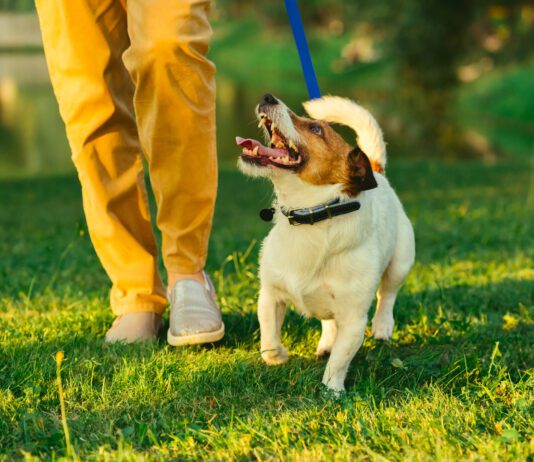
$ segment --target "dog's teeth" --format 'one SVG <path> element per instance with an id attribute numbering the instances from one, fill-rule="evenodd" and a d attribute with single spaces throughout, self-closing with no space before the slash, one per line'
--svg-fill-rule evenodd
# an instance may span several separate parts
<path id="1" fill-rule="evenodd" d="M 260 128 L 265 125 L 265 121 L 266 121 L 264 117 L 262 117 L 259 122 L 258 127 L 259 128 Z"/>
<path id="2" fill-rule="evenodd" d="M 293 141 L 290 140 L 289 143 L 289 147 L 295 151 L 296 152 L 298 152 L 298 148 L 296 146 L 293 142 Z"/>
<path id="3" fill-rule="evenodd" d="M 259 147 L 257 146 L 253 149 L 252 154 L 252 155 L 257 156 L 258 154 Z"/>

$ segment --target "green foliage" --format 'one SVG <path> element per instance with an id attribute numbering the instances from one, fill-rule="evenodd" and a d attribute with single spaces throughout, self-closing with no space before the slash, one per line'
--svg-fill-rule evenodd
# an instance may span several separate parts
<path id="1" fill-rule="evenodd" d="M 531 44 L 534 39 L 534 8 L 530 2 L 521 0 L 499 3 L 482 0 L 474 2 L 429 0 L 425 1 L 391 0 L 345 2 L 338 0 L 299 2 L 320 80 L 327 92 L 331 90 L 328 74 L 344 74 L 335 77 L 354 77 L 352 84 L 357 85 L 360 71 L 369 67 L 359 54 L 357 43 L 360 39 L 370 40 L 380 57 L 380 68 L 392 69 L 391 88 L 396 105 L 395 111 L 402 114 L 400 131 L 404 134 L 405 147 L 408 151 L 417 146 L 442 157 L 471 157 L 480 154 L 464 137 L 462 128 L 456 119 L 454 111 L 456 92 L 460 85 L 458 78 L 461 66 L 491 68 L 495 65 L 531 63 L 533 58 Z M 280 31 L 289 29 L 283 2 L 219 1 L 217 10 L 224 22 L 236 24 L 236 19 L 251 15 L 263 21 L 262 25 L 249 29 L 254 35 L 260 28 L 272 40 L 274 49 L 280 44 Z M 338 58 L 325 61 L 324 49 L 337 47 Z M 350 58 L 341 56 L 352 44 L 355 50 Z M 280 65 L 290 65 L 296 57 L 279 59 Z M 259 61 L 264 55 L 257 52 L 256 57 Z M 295 81 L 288 81 L 287 86 L 294 85 Z M 250 67 L 255 70 L 253 58 Z M 254 78 L 263 78 L 258 72 Z M 331 72 L 323 73 L 326 66 Z"/>
<path id="2" fill-rule="evenodd" d="M 418 120 L 420 130 L 417 137 L 428 145 L 436 143 L 438 147 L 446 151 L 466 149 L 460 143 L 459 129 L 454 125 L 447 111 L 451 101 L 451 90 L 457 85 L 456 66 L 465 51 L 466 32 L 472 21 L 473 11 L 472 3 L 459 0 L 444 2 L 437 0 L 405 2 L 400 12 L 398 25 L 393 34 L 391 45 L 396 60 L 402 87 L 399 93 L 403 105 L 407 110 L 409 120 Z M 458 9 L 462 9 L 462 14 L 458 14 Z"/>
<path id="3" fill-rule="evenodd" d="M 501 155 L 511 151 L 530 159 L 532 158 L 534 150 L 534 68 L 532 65 L 527 67 L 513 68 L 494 72 L 474 83 L 463 88 L 459 93 L 457 112 L 459 123 L 484 135 L 489 146 Z"/>
<path id="4" fill-rule="evenodd" d="M 30 12 L 35 10 L 35 0 L 0 0 L 0 11 L 21 12 Z"/>
<path id="5" fill-rule="evenodd" d="M 79 185 L 75 178 L 49 178 L 0 182 L 0 256 L 0 460 L 60 460 L 66 453 L 56 378 L 55 352 L 65 351 L 62 373 L 67 418 L 74 450 L 81 460 L 348 460 L 527 460 L 532 453 L 532 343 L 534 260 L 533 215 L 528 169 L 522 159 L 493 164 L 396 161 L 394 157 L 387 172 L 415 225 L 418 251 L 417 263 L 399 297 L 396 309 L 397 326 L 392 343 L 381 344 L 368 336 L 350 368 L 347 395 L 337 402 L 323 396 L 318 386 L 325 363 L 314 358 L 314 349 L 319 337 L 318 321 L 290 312 L 284 327 L 284 340 L 293 356 L 287 366 L 267 367 L 258 354 L 258 325 L 255 313 L 258 243 L 270 226 L 257 219 L 257 210 L 269 203 L 269 185 L 246 179 L 233 169 L 223 169 L 209 264 L 217 289 L 227 329 L 226 338 L 216 347 L 171 348 L 162 340 L 154 345 L 114 346 L 102 344 L 102 337 L 111 320 L 107 298 L 108 282 L 94 254 L 83 223 Z"/>

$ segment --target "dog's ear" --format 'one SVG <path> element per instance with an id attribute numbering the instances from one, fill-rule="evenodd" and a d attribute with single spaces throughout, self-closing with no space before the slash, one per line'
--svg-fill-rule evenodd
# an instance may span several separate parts
<path id="1" fill-rule="evenodd" d="M 347 159 L 348 181 L 345 190 L 345 192 L 352 196 L 356 196 L 359 192 L 372 189 L 377 187 L 377 183 L 374 176 L 370 160 L 364 152 L 357 146 L 349 154 Z"/>

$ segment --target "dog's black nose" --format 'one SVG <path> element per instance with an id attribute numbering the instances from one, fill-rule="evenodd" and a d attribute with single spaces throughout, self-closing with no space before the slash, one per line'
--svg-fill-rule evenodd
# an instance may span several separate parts
<path id="1" fill-rule="evenodd" d="M 262 101 L 263 103 L 271 105 L 275 105 L 278 104 L 278 101 L 272 94 L 268 93 L 263 96 Z"/>

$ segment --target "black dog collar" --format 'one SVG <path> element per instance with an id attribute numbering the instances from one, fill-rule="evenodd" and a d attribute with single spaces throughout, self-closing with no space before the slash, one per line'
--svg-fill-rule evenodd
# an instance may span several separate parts
<path id="1" fill-rule="evenodd" d="M 355 211 L 359 210 L 361 206 L 360 202 L 356 200 L 350 200 L 345 202 L 341 202 L 339 197 L 330 202 L 307 208 L 288 210 L 282 207 L 280 211 L 287 217 L 290 224 L 292 225 L 307 224 L 312 225 L 318 222 Z M 275 212 L 274 208 L 260 210 L 260 218 L 265 221 L 272 221 Z"/>

